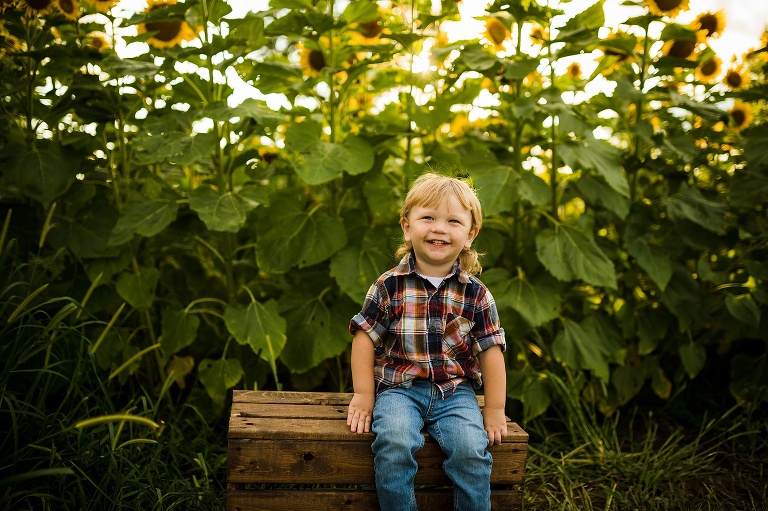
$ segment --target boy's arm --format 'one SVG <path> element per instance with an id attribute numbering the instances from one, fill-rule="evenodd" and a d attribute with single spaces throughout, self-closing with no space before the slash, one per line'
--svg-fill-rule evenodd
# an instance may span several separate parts
<path id="1" fill-rule="evenodd" d="M 507 426 L 505 413 L 506 395 L 506 372 L 503 354 L 500 346 L 496 345 L 478 354 L 482 373 L 485 401 L 485 405 L 482 411 L 484 422 L 484 427 L 489 440 L 489 445 L 500 444 L 507 433 Z"/>
<path id="2" fill-rule="evenodd" d="M 350 426 L 351 431 L 359 434 L 370 431 L 372 419 L 372 414 L 375 400 L 374 363 L 374 345 L 368 334 L 362 330 L 357 330 L 352 341 L 351 366 L 354 394 L 348 409 L 347 425 Z"/>

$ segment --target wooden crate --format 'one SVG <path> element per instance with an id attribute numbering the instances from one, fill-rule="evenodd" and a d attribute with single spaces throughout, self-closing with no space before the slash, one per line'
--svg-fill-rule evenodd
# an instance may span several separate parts
<path id="1" fill-rule="evenodd" d="M 259 391 L 235 391 L 229 424 L 227 511 L 308 511 L 337 510 L 366 511 L 379 509 L 375 489 L 372 448 L 373 433 L 359 434 L 351 432 L 346 424 L 347 406 L 353 394 L 335 393 Z M 493 457 L 492 482 L 492 506 L 494 510 L 519 510 L 522 506 L 522 487 L 527 450 L 528 434 L 515 423 L 508 422 L 509 433 L 504 442 L 489 449 Z M 416 493 L 420 509 L 452 509 L 453 496 L 449 481 L 441 468 L 444 457 L 437 443 L 427 435 L 425 446 L 416 454 L 419 467 L 416 478 Z"/>

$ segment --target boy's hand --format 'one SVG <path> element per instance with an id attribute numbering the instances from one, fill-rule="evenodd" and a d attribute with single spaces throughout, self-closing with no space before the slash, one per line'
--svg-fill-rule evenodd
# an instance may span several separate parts
<path id="1" fill-rule="evenodd" d="M 350 430 L 359 434 L 370 432 L 372 420 L 372 413 L 375 401 L 375 394 L 365 394 L 355 393 L 350 403 L 347 420 L 347 425 L 350 426 Z"/>
<path id="2" fill-rule="evenodd" d="M 489 446 L 502 443 L 502 439 L 507 436 L 508 431 L 505 414 L 503 408 L 494 408 L 484 407 L 482 412 L 484 423 L 484 428 L 488 437 L 489 442 Z"/>

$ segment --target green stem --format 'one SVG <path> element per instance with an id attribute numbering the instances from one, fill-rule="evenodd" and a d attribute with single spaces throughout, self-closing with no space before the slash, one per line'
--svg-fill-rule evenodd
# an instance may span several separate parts
<path id="1" fill-rule="evenodd" d="M 634 133 L 632 136 L 632 141 L 634 158 L 633 159 L 634 165 L 638 165 L 640 160 L 640 146 L 641 142 L 637 127 L 638 122 L 641 120 L 644 106 L 644 90 L 647 77 L 647 71 L 649 63 L 647 58 L 649 47 L 649 40 L 648 33 L 649 25 L 644 25 L 644 41 L 639 73 L 639 93 L 635 103 L 636 111 L 634 126 Z M 629 174 L 630 196 L 630 202 L 632 203 L 636 200 L 637 186 L 637 168 L 633 168 Z"/>

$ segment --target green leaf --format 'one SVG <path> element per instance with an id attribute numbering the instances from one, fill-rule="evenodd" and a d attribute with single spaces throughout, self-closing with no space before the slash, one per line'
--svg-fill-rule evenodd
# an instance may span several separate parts
<path id="1" fill-rule="evenodd" d="M 740 353 L 732 357 L 730 374 L 731 378 L 729 389 L 733 396 L 742 404 L 746 403 L 757 404 L 764 403 L 768 394 L 768 354 L 764 353 L 759 356 L 752 356 Z"/>
<path id="2" fill-rule="evenodd" d="M 480 200 L 483 206 L 484 215 L 491 215 L 512 210 L 520 197 L 518 187 L 520 176 L 511 167 L 500 165 L 495 161 L 483 157 L 479 158 L 464 159 L 464 163 L 472 178 Z"/>
<path id="3" fill-rule="evenodd" d="M 266 102 L 253 99 L 247 99 L 242 103 L 231 110 L 236 116 L 250 118 L 254 120 L 258 125 L 273 128 L 286 121 L 286 116 L 267 106 Z"/>
<path id="4" fill-rule="evenodd" d="M 668 254 L 660 248 L 649 244 L 643 239 L 634 238 L 627 240 L 627 248 L 630 255 L 636 258 L 639 265 L 654 281 L 663 292 L 672 276 L 673 268 L 672 262 Z"/>
<path id="5" fill-rule="evenodd" d="M 768 125 L 763 124 L 750 129 L 744 132 L 745 138 L 744 156 L 747 160 L 750 167 L 756 170 L 763 166 L 768 166 L 768 151 L 765 150 L 768 145 Z"/>
<path id="6" fill-rule="evenodd" d="M 284 93 L 300 87 L 304 82 L 301 69 L 296 66 L 288 64 L 276 62 L 261 62 L 254 65 L 248 76 L 244 78 L 254 81 L 252 85 L 264 94 Z"/>
<path id="7" fill-rule="evenodd" d="M 133 273 L 121 273 L 116 282 L 116 289 L 121 298 L 134 308 L 141 310 L 147 310 L 152 304 L 155 298 L 155 291 L 160 275 L 159 269 L 153 268 L 149 268 L 137 274 Z"/>
<path id="8" fill-rule="evenodd" d="M 373 148 L 364 139 L 353 136 L 348 137 L 343 144 L 332 143 L 321 140 L 322 128 L 319 123 L 312 121 L 306 121 L 301 123 L 291 124 L 286 131 L 286 148 L 300 156 L 294 167 L 297 174 L 307 183 L 313 185 L 321 184 L 340 177 L 345 170 L 352 175 L 366 172 L 372 167 L 374 160 Z"/>
<path id="9" fill-rule="evenodd" d="M 469 44 L 461 52 L 457 60 L 464 63 L 469 70 L 482 72 L 493 68 L 499 64 L 499 58 L 492 54 L 481 45 L 477 44 Z"/>
<path id="10" fill-rule="evenodd" d="M 518 190 L 520 197 L 535 206 L 541 206 L 548 203 L 550 199 L 550 190 L 549 186 L 543 179 L 532 172 L 525 172 L 520 175 L 520 179 L 518 183 Z"/>
<path id="11" fill-rule="evenodd" d="M 323 209 L 303 210 L 302 205 L 286 197 L 276 200 L 270 208 L 270 218 L 275 219 L 259 238 L 256 254 L 259 267 L 264 271 L 276 273 L 284 273 L 294 266 L 305 267 L 316 264 L 327 259 L 347 244 L 347 238 L 343 223 L 337 219 L 332 217 Z"/>
<path id="12" fill-rule="evenodd" d="M 575 42 L 582 41 L 589 38 L 596 38 L 596 30 L 602 27 L 605 23 L 605 16 L 603 8 L 604 0 L 600 0 L 568 20 L 563 27 L 558 27 L 558 34 L 556 40 L 564 42 Z"/>
<path id="13" fill-rule="evenodd" d="M 615 389 L 618 402 L 621 406 L 627 403 L 641 390 L 645 380 L 645 372 L 643 368 L 630 365 L 617 367 L 613 371 L 611 378 L 611 383 Z"/>
<path id="14" fill-rule="evenodd" d="M 546 229 L 540 232 L 536 237 L 537 256 L 550 273 L 559 280 L 567 282 L 579 278 L 589 284 L 616 289 L 617 285 L 615 270 L 611 261 L 596 244 L 591 236 L 581 230 L 576 226 L 564 224 L 558 224 L 555 229 Z"/>
<path id="15" fill-rule="evenodd" d="M 670 323 L 669 316 L 663 308 L 651 309 L 646 307 L 636 311 L 637 319 L 637 335 L 639 339 L 638 348 L 639 355 L 648 355 L 654 351 L 658 345 L 660 341 L 666 337 Z"/>
<path id="16" fill-rule="evenodd" d="M 696 319 L 700 318 L 701 296 L 698 282 L 691 275 L 687 268 L 681 265 L 676 265 L 673 271 L 673 275 L 663 293 L 662 300 L 668 309 L 678 318 L 680 331 L 683 331 L 691 325 Z"/>
<path id="17" fill-rule="evenodd" d="M 740 294 L 735 296 L 731 295 L 726 296 L 725 302 L 726 308 L 731 315 L 738 320 L 754 328 L 758 328 L 760 324 L 761 314 L 760 308 L 750 293 Z"/>
<path id="18" fill-rule="evenodd" d="M 622 195 L 606 184 L 606 182 L 591 175 L 587 174 L 581 176 L 578 180 L 574 181 L 573 185 L 586 202 L 594 206 L 601 204 L 606 208 L 614 213 L 622 220 L 626 218 L 630 211 L 629 202 L 626 197 Z"/>
<path id="19" fill-rule="evenodd" d="M 154 199 L 149 199 L 135 192 L 126 202 L 109 239 L 109 245 L 120 245 L 131 240 L 136 233 L 150 238 L 162 231 L 176 219 L 178 208 L 176 201 L 172 198 L 159 197 Z"/>
<path id="20" fill-rule="evenodd" d="M 538 327 L 558 317 L 562 301 L 559 291 L 555 286 L 534 283 L 521 276 L 510 279 L 507 271 L 499 268 L 494 268 L 483 273 L 482 277 L 487 286 L 492 289 L 492 293 L 496 302 L 499 307 L 508 307 L 517 311 L 531 327 Z"/>
<path id="21" fill-rule="evenodd" d="M 277 304 L 273 299 L 263 303 L 254 300 L 247 306 L 231 305 L 227 307 L 224 313 L 225 324 L 238 343 L 250 346 L 253 351 L 263 359 L 273 364 L 282 351 L 286 343 L 286 320 L 278 314 Z"/>
<path id="22" fill-rule="evenodd" d="M 548 387 L 547 380 L 527 366 L 525 369 L 519 370 L 511 369 L 507 371 L 507 396 L 520 400 L 523 404 L 523 421 L 529 421 L 545 412 L 549 407 L 551 399 Z"/>
<path id="23" fill-rule="evenodd" d="M 265 25 L 263 16 L 258 16 L 249 11 L 244 18 L 238 19 L 228 19 L 227 22 L 231 28 L 227 38 L 243 39 L 247 41 L 250 47 L 257 48 L 264 46 L 266 40 L 264 30 Z"/>
<path id="24" fill-rule="evenodd" d="M 238 191 L 232 191 L 221 194 L 210 186 L 201 186 L 192 191 L 189 195 L 189 203 L 192 210 L 196 211 L 208 229 L 215 231 L 232 232 L 237 232 L 244 226 L 249 212 L 260 205 L 267 203 L 268 199 L 263 187 L 253 184 L 247 184 Z"/>
<path id="25" fill-rule="evenodd" d="M 146 132 L 135 137 L 133 142 L 135 150 L 135 163 L 142 165 L 161 163 L 167 161 L 172 163 L 183 156 L 191 147 L 193 143 L 193 137 L 182 131 L 170 131 L 163 133 L 153 133 Z"/>
<path id="26" fill-rule="evenodd" d="M 680 346 L 679 353 L 683 367 L 686 372 L 691 379 L 695 378 L 701 371 L 703 369 L 706 362 L 706 352 L 704 348 L 697 344 L 685 344 Z"/>
<path id="27" fill-rule="evenodd" d="M 194 314 L 189 314 L 183 309 L 168 308 L 163 312 L 161 324 L 162 328 L 162 332 L 160 342 L 164 358 L 167 362 L 171 355 L 192 344 L 196 338 L 200 322 L 200 318 Z"/>
<path id="28" fill-rule="evenodd" d="M 376 1 L 364 0 L 359 1 L 350 2 L 345 9 L 343 13 L 343 17 L 346 22 L 350 24 L 355 22 L 360 23 L 370 22 L 375 20 L 380 17 L 380 15 Z"/>
<path id="29" fill-rule="evenodd" d="M 665 198 L 663 201 L 667 208 L 668 213 L 673 220 L 676 219 L 688 220 L 697 224 L 705 228 L 714 233 L 721 234 L 725 233 L 724 224 L 724 216 L 726 205 L 716 202 L 704 198 L 699 189 L 682 182 L 680 185 L 680 190 L 678 194 Z"/>
<path id="30" fill-rule="evenodd" d="M 364 246 L 363 248 L 347 246 L 332 257 L 330 267 L 331 273 L 337 281 L 341 289 L 345 293 L 356 303 L 362 303 L 372 282 L 392 265 L 391 257 L 375 247 Z"/>
<path id="31" fill-rule="evenodd" d="M 557 144 L 558 152 L 565 162 L 575 171 L 593 169 L 602 177 L 611 188 L 624 197 L 629 197 L 629 185 L 622 168 L 622 153 L 607 143 L 597 139 L 593 139 L 588 142 L 570 142 Z"/>
<path id="32" fill-rule="evenodd" d="M 557 335 L 552 346 L 552 351 L 556 359 L 560 362 L 565 363 L 574 368 L 594 371 L 595 375 L 605 382 L 609 381 L 609 358 L 605 340 L 600 338 L 599 333 L 585 325 L 581 325 L 567 318 L 563 318 L 563 328 Z"/>
<path id="33" fill-rule="evenodd" d="M 350 344 L 352 338 L 348 330 L 350 311 L 338 306 L 330 306 L 323 301 L 322 296 L 304 296 L 298 293 L 284 295 L 281 299 L 280 304 L 288 324 L 287 332 L 288 340 L 279 358 L 291 371 L 301 373 L 316 367 L 327 359 L 342 354 Z"/>
<path id="34" fill-rule="evenodd" d="M 200 381 L 213 401 L 220 404 L 226 400 L 228 389 L 233 388 L 240 380 L 244 374 L 240 361 L 237 359 L 202 359 L 198 366 L 198 373 Z"/>
<path id="35" fill-rule="evenodd" d="M 66 192 L 75 181 L 77 170 L 76 166 L 81 159 L 69 150 L 53 142 L 44 140 L 38 140 L 35 150 L 26 150 L 22 147 L 17 147 L 17 151 L 9 150 L 11 158 L 3 170 L 3 174 L 8 185 L 18 188 L 23 195 L 41 203 L 46 209 L 52 201 Z"/>

